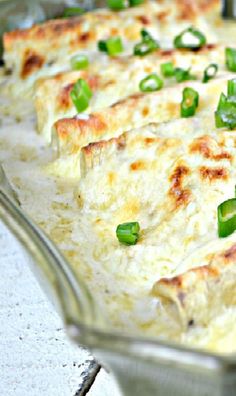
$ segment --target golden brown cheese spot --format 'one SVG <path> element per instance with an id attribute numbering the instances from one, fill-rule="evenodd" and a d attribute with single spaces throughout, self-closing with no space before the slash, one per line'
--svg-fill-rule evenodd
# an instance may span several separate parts
<path id="1" fill-rule="evenodd" d="M 100 151 L 107 146 L 107 141 L 102 141 L 101 139 L 101 141 L 89 143 L 88 145 L 82 148 L 82 150 L 86 156 L 89 156 L 94 154 L 99 151 Z"/>
<path id="2" fill-rule="evenodd" d="M 110 33 L 113 37 L 114 36 L 119 34 L 119 30 L 118 29 L 113 27 L 113 29 L 112 27 Z"/>
<path id="3" fill-rule="evenodd" d="M 195 18 L 197 13 L 197 8 L 195 3 L 190 0 L 183 0 L 180 2 L 178 2 L 179 11 L 178 18 L 180 20 L 191 20 Z"/>
<path id="4" fill-rule="evenodd" d="M 95 153 L 100 152 L 104 149 L 111 144 L 115 144 L 117 149 L 119 150 L 123 149 L 123 144 L 125 147 L 125 141 L 123 135 L 122 137 L 114 138 L 113 138 L 108 141 L 104 140 L 96 141 L 98 142 L 93 142 L 88 144 L 82 148 L 82 153 L 83 151 L 84 155 L 88 157 L 95 154 Z"/>
<path id="5" fill-rule="evenodd" d="M 217 268 L 210 265 L 201 266 L 189 270 L 183 274 L 176 276 L 172 278 L 163 278 L 154 285 L 153 289 L 153 293 L 158 292 L 159 290 L 158 286 L 166 287 L 168 289 L 174 289 L 178 293 L 177 296 L 182 304 L 184 302 L 184 298 L 185 294 L 180 294 L 180 292 L 184 293 L 183 292 L 188 289 L 189 285 L 193 288 L 193 284 L 191 281 L 191 277 L 193 274 L 198 281 L 205 280 L 212 278 L 217 278 L 219 275 L 219 271 Z M 190 283 L 188 282 L 190 279 Z"/>
<path id="6" fill-rule="evenodd" d="M 145 117 L 149 114 L 149 108 L 148 107 L 144 107 L 142 110 L 142 114 L 144 118 Z"/>
<path id="7" fill-rule="evenodd" d="M 65 110 L 70 107 L 71 102 L 70 98 L 70 94 L 72 89 L 74 85 L 75 84 L 71 83 L 64 87 L 63 87 L 59 95 L 58 96 L 58 108 L 61 109 L 65 109 Z"/>
<path id="8" fill-rule="evenodd" d="M 163 10 L 165 11 L 161 11 L 156 14 L 156 16 L 157 20 L 161 23 L 165 23 L 170 12 L 169 10 Z"/>
<path id="9" fill-rule="evenodd" d="M 171 186 L 169 190 L 169 194 L 174 201 L 175 203 L 175 208 L 177 208 L 180 206 L 185 205 L 189 202 L 190 196 L 190 191 L 187 189 L 183 187 L 184 178 L 188 175 L 189 175 L 190 171 L 186 166 L 182 165 L 183 166 L 177 166 L 174 171 L 172 175 L 170 177 Z"/>
<path id="10" fill-rule="evenodd" d="M 224 253 L 223 257 L 228 261 L 235 261 L 236 257 L 236 244 L 233 245 L 229 248 L 231 249 L 229 249 Z"/>
<path id="11" fill-rule="evenodd" d="M 84 19 L 83 17 L 79 17 L 75 18 L 61 19 L 56 19 L 48 21 L 41 25 L 35 25 L 28 29 L 29 28 L 9 32 L 4 35 L 4 46 L 5 48 L 13 42 L 17 40 L 27 39 L 38 40 L 51 38 L 57 38 L 58 40 L 58 35 L 62 35 L 67 32 L 72 30 L 77 31 L 80 27 L 80 26 Z"/>
<path id="12" fill-rule="evenodd" d="M 160 56 L 163 57 L 168 57 L 173 55 L 175 51 L 174 49 L 169 49 L 167 50 L 161 50 L 159 53 Z"/>
<path id="13" fill-rule="evenodd" d="M 95 32 L 92 31 L 80 33 L 82 32 L 78 31 L 78 33 L 75 37 L 70 40 L 70 46 L 71 48 L 78 47 L 78 43 L 82 46 L 86 46 L 88 43 L 88 41 L 96 40 L 96 37 Z"/>
<path id="14" fill-rule="evenodd" d="M 219 0 L 203 0 L 198 2 L 199 11 L 201 12 L 208 11 L 208 10 L 213 8 L 215 6 L 219 6 Z"/>
<path id="15" fill-rule="evenodd" d="M 141 93 L 137 93 L 132 95 L 131 95 L 127 98 L 122 99 L 112 104 L 110 107 L 113 108 L 119 107 L 119 106 L 130 102 L 131 104 L 131 106 L 133 106 L 133 102 L 135 102 L 141 97 L 145 95 Z"/>
<path id="16" fill-rule="evenodd" d="M 107 126 L 103 121 L 100 115 L 98 114 L 94 114 L 90 116 L 88 120 L 80 120 L 80 125 L 81 131 L 86 133 L 89 129 L 94 130 L 99 135 Z"/>
<path id="17" fill-rule="evenodd" d="M 96 90 L 99 86 L 99 77 L 97 75 L 94 75 L 90 76 L 87 78 L 86 79 L 91 89 L 92 90 Z"/>
<path id="18" fill-rule="evenodd" d="M 106 88 L 110 86 L 111 84 L 111 86 L 115 84 L 117 82 L 113 79 L 109 79 L 111 80 L 106 81 L 103 83 L 101 88 Z"/>
<path id="19" fill-rule="evenodd" d="M 65 75 L 65 74 L 66 73 L 62 72 L 57 74 L 52 78 L 56 79 L 54 80 L 58 82 L 63 82 Z M 43 78 L 42 77 L 42 81 L 46 80 Z M 41 80 L 41 79 L 39 80 L 40 82 Z M 47 80 L 47 78 L 45 79 Z"/>
<path id="20" fill-rule="evenodd" d="M 145 145 L 150 146 L 148 145 L 152 144 L 157 140 L 154 138 L 145 138 Z"/>
<path id="21" fill-rule="evenodd" d="M 147 25 L 150 24 L 151 21 L 150 20 L 147 16 L 143 15 L 139 15 L 141 16 L 137 16 L 137 20 L 141 22 L 143 25 Z"/>
<path id="22" fill-rule="evenodd" d="M 214 151 L 211 146 L 212 146 L 212 139 L 208 136 L 203 136 L 194 140 L 190 147 L 190 153 L 200 153 L 204 158 L 211 159 L 217 161 L 224 159 L 232 160 L 232 155 L 226 151 L 221 150 L 219 153 L 215 154 Z"/>
<path id="23" fill-rule="evenodd" d="M 147 169 L 147 163 L 144 161 L 139 160 L 134 162 L 130 165 L 130 170 L 133 171 L 138 171 Z"/>
<path id="24" fill-rule="evenodd" d="M 176 287 L 181 288 L 182 284 L 182 276 L 180 276 L 182 275 L 171 278 L 163 278 L 157 283 L 163 285 L 167 287 Z"/>
<path id="25" fill-rule="evenodd" d="M 78 38 L 78 41 L 83 43 L 89 40 L 90 38 L 91 40 L 91 33 L 89 32 L 85 32 L 81 34 L 80 34 Z"/>
<path id="26" fill-rule="evenodd" d="M 221 167 L 217 168 L 211 168 L 209 167 L 203 166 L 201 167 L 200 167 L 199 171 L 201 178 L 210 182 L 212 182 L 219 179 L 226 180 L 228 177 L 228 172 L 225 168 Z"/>
<path id="27" fill-rule="evenodd" d="M 41 68 L 44 63 L 44 58 L 43 56 L 38 54 L 34 51 L 30 49 L 27 49 L 24 54 L 23 61 L 23 63 L 21 73 L 21 78 L 23 79 L 29 76 L 34 71 Z"/>
<path id="28" fill-rule="evenodd" d="M 74 17 L 76 18 L 61 19 L 49 21 L 47 25 L 48 25 L 49 31 L 50 29 L 52 33 L 60 34 L 64 34 L 65 32 L 70 31 L 74 29 L 78 29 L 82 23 L 83 21 L 83 17 Z M 41 30 L 39 26 L 40 33 L 39 31 L 38 34 L 40 34 L 42 29 L 42 34 L 45 34 L 45 28 L 44 30 L 43 26 Z"/>
<path id="29" fill-rule="evenodd" d="M 179 9 L 180 7 L 179 19 L 193 19 L 197 17 L 198 15 L 202 15 L 207 12 L 211 11 L 212 12 L 217 11 L 217 15 L 219 12 L 219 4 L 220 4 L 219 0 L 200 0 L 196 2 L 192 2 L 191 0 L 182 0 L 178 2 Z M 218 18 L 219 22 L 220 18 Z"/>
<path id="30" fill-rule="evenodd" d="M 117 149 L 120 151 L 125 149 L 126 145 L 126 140 L 124 135 L 121 135 L 121 136 L 117 138 Z"/>
<path id="31" fill-rule="evenodd" d="M 59 138 L 63 140 L 67 138 L 69 134 L 68 131 L 68 125 L 69 119 L 64 119 L 56 122 L 54 126 Z"/>
<path id="32" fill-rule="evenodd" d="M 210 265 L 205 265 L 200 267 L 194 268 L 195 269 L 188 271 L 197 274 L 198 278 L 204 280 L 202 279 L 206 279 L 210 277 L 214 278 L 218 276 L 219 276 L 219 271 L 217 268 Z"/>
<path id="33" fill-rule="evenodd" d="M 212 43 L 208 43 L 210 44 L 207 44 L 204 46 L 200 48 L 199 48 L 198 52 L 208 52 L 216 48 L 217 48 L 217 44 Z"/>
<path id="34" fill-rule="evenodd" d="M 74 118 L 68 118 L 62 119 L 56 122 L 55 124 L 55 128 L 60 139 L 67 139 L 69 135 L 69 131 L 72 131 L 72 133 L 76 133 L 78 136 L 78 141 L 81 135 L 86 135 L 88 132 L 90 130 L 96 134 L 99 135 L 103 130 L 107 128 L 107 126 L 103 121 L 99 115 L 100 114 L 92 114 L 94 115 L 90 115 L 88 119 L 86 120 Z M 75 145 L 74 148 L 76 150 L 79 148 Z"/>

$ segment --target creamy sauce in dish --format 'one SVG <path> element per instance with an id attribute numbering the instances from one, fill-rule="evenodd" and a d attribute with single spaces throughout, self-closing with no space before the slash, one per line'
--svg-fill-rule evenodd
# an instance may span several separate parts
<path id="1" fill-rule="evenodd" d="M 95 10 L 75 19 L 52 20 L 23 31 L 10 32 L 4 35 L 4 58 L 8 76 L 0 75 L 0 159 L 25 211 L 56 243 L 73 268 L 84 280 L 105 319 L 107 329 L 135 335 L 176 341 L 194 347 L 221 353 L 236 352 L 236 232 L 225 238 L 219 238 L 217 231 L 217 208 L 220 203 L 234 197 L 236 174 L 236 131 L 215 127 L 214 114 L 220 95 L 227 90 L 227 81 L 235 77 L 235 73 L 230 73 L 225 60 L 225 46 L 235 34 L 235 24 L 222 22 L 220 16 L 220 2 L 211 1 L 206 4 L 201 1 L 193 3 L 174 1 L 170 9 L 168 1 L 149 2 L 117 12 L 109 10 Z M 173 39 L 192 24 L 205 35 L 207 43 L 195 52 L 188 49 L 173 50 Z M 76 110 L 71 98 L 71 91 L 78 78 L 84 78 L 93 94 L 84 113 L 76 116 Z M 162 75 L 162 62 L 172 62 L 174 76 L 164 79 L 164 89 L 146 94 L 140 84 L 152 72 Z M 140 234 L 137 244 L 128 247 L 120 243 L 116 235 L 116 226 L 126 222 L 139 222 Z M 156 40 L 160 41 L 161 49 L 146 57 L 132 56 L 134 47 L 145 33 L 143 27 Z M 181 118 L 180 105 L 186 85 L 197 91 L 199 98 L 194 117 Z M 98 51 L 97 42 L 111 36 L 120 36 L 124 45 L 124 52 L 117 58 Z M 88 68 L 82 71 L 71 71 L 71 56 L 82 52 L 88 56 L 90 62 Z M 218 63 L 217 75 L 207 84 L 202 83 L 204 71 L 211 63 Z M 188 75 L 180 82 L 177 77 L 177 70 Z M 52 136 L 52 148 L 47 144 Z"/>
<path id="2" fill-rule="evenodd" d="M 119 268 L 114 268 L 114 263 L 100 260 L 94 256 L 92 246 L 96 241 L 87 215 L 79 210 L 74 194 L 79 182 L 60 178 L 54 178 L 46 173 L 46 165 L 52 160 L 55 155 L 50 148 L 46 147 L 41 136 L 37 135 L 35 128 L 35 118 L 29 104 L 11 104 L 10 109 L 14 109 L 13 114 L 7 114 L 9 110 L 2 97 L 1 114 L 0 159 L 9 178 L 18 194 L 23 208 L 50 236 L 54 240 L 75 270 L 84 278 L 96 301 L 99 301 L 101 312 L 106 312 L 107 318 L 107 325 L 116 329 L 144 335 L 155 336 L 180 341 L 188 345 L 209 349 L 217 352 L 226 353 L 232 351 L 232 345 L 236 345 L 236 308 L 232 306 L 226 309 L 219 307 L 219 314 L 209 322 L 207 327 L 190 325 L 184 333 L 173 318 L 172 324 L 162 310 L 157 298 L 150 295 L 150 289 L 152 285 L 158 278 L 164 275 L 173 275 L 174 271 L 166 266 L 159 273 L 157 267 L 149 277 L 141 276 L 134 276 L 135 272 L 140 273 L 135 260 L 131 269 L 126 266 L 119 265 Z M 215 230 L 209 239 L 215 238 Z M 26 115 L 23 114 L 22 108 L 27 110 Z M 142 254 L 137 244 L 138 254 Z M 121 247 L 120 252 L 125 248 Z"/>

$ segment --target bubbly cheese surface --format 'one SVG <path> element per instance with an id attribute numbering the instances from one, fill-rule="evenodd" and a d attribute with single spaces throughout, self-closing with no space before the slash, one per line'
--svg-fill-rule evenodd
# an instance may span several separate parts
<path id="1" fill-rule="evenodd" d="M 56 122 L 53 129 L 52 142 L 53 146 L 57 152 L 57 158 L 55 162 L 51 164 L 48 169 L 52 174 L 75 178 L 80 178 L 80 151 L 82 147 L 92 142 L 119 136 L 124 131 L 128 131 L 134 128 L 141 127 L 149 123 L 154 122 L 159 123 L 180 118 L 180 104 L 184 87 L 189 86 L 197 90 L 201 98 L 198 113 L 203 116 L 214 110 L 217 105 L 219 96 L 225 89 L 229 78 L 233 77 L 233 74 L 228 73 L 224 73 L 207 84 L 203 84 L 199 81 L 190 81 L 171 87 L 167 87 L 157 92 L 147 94 L 139 93 L 128 97 L 110 106 L 103 108 L 84 117 L 79 116 L 72 118 L 62 119 Z"/>
<path id="2" fill-rule="evenodd" d="M 155 1 L 146 1 L 138 7 L 132 7 L 120 12 L 115 12 L 106 9 L 94 10 L 76 18 L 52 20 L 25 30 L 6 33 L 3 38 L 4 58 L 7 69 L 12 72 L 12 77 L 9 81 L 12 94 L 20 95 L 24 92 L 30 91 L 37 78 L 51 75 L 68 69 L 71 56 L 81 51 L 93 53 L 93 59 L 98 56 L 97 45 L 98 40 L 103 40 L 113 36 L 120 36 L 123 40 L 126 53 L 131 53 L 135 42 L 140 41 L 140 30 L 147 27 L 155 38 L 164 40 L 164 46 L 171 43 L 173 38 L 177 33 L 176 26 L 180 31 L 192 24 L 205 31 L 210 42 L 216 42 L 214 28 L 207 20 L 213 20 L 214 24 L 219 21 L 220 9 L 220 2 L 213 0 L 207 2 L 197 1 L 193 5 L 184 0 L 174 1 L 170 4 L 167 0 L 163 2 Z"/>
<path id="3" fill-rule="evenodd" d="M 219 19 L 219 1 L 206 2 L 200 0 L 192 4 L 185 1 L 175 1 L 170 9 L 165 2 L 145 2 L 142 6 L 115 13 L 104 9 L 65 21 L 51 21 L 20 32 L 6 34 L 4 40 L 6 65 L 13 70 L 11 76 L 4 78 L 4 93 L 15 82 L 18 92 L 27 92 L 38 78 L 35 93 L 38 128 L 42 135 L 36 135 L 35 116 L 24 101 L 11 102 L 11 109 L 1 100 L 2 130 L 0 136 L 0 158 L 24 208 L 58 245 L 70 264 L 85 280 L 109 329 L 153 338 L 157 337 L 221 353 L 230 353 L 236 350 L 236 288 L 236 233 L 220 240 L 217 231 L 217 205 L 235 195 L 236 166 L 236 135 L 235 130 L 215 129 L 214 114 L 221 92 L 226 92 L 228 80 L 236 75 L 227 71 L 225 65 L 224 44 L 208 45 L 196 52 L 161 50 L 141 59 L 130 55 L 134 44 L 140 39 L 140 29 L 145 25 L 157 39 L 165 36 L 171 41 L 176 34 L 192 22 L 203 31 L 212 42 L 225 42 L 226 34 L 219 37 L 224 28 Z M 160 65 L 165 61 L 172 61 L 176 67 L 191 68 L 197 79 L 179 84 L 172 80 L 166 81 L 163 90 L 147 94 L 138 91 L 139 80 L 155 70 L 160 74 Z M 94 93 L 90 106 L 85 113 L 75 115 L 70 98 L 70 89 L 79 77 L 86 78 Z M 110 59 L 106 56 L 96 54 L 96 41 L 118 33 L 125 42 L 125 53 L 119 58 Z M 140 234 L 137 244 L 132 246 L 121 245 L 116 236 L 116 225 L 137 220 L 140 225 Z M 193 118 L 181 118 L 180 109 L 183 89 L 187 86 L 194 88 L 199 94 L 199 105 Z M 70 56 L 82 50 L 91 58 L 88 70 L 76 72 L 68 71 Z M 218 75 L 206 84 L 201 83 L 203 70 L 210 62 L 219 64 Z M 52 147 L 48 146 L 53 122 Z"/>
<path id="4" fill-rule="evenodd" d="M 203 77 L 203 72 L 209 64 L 216 63 L 218 66 L 218 76 L 222 75 L 226 72 L 225 61 L 225 45 L 210 44 L 195 53 L 184 50 L 162 50 L 158 49 L 154 54 L 150 54 L 144 57 L 131 56 L 127 56 L 112 58 L 105 56 L 97 60 L 91 61 L 89 67 L 84 71 L 73 71 L 62 73 L 50 78 L 45 78 L 38 81 L 35 92 L 35 105 L 37 117 L 38 131 L 42 133 L 47 141 L 51 141 L 51 130 L 54 123 L 61 118 L 74 117 L 77 113 L 76 109 L 70 97 L 70 93 L 74 85 L 79 78 L 85 79 L 88 83 L 93 93 L 93 96 L 85 113 L 92 113 L 109 106 L 131 95 L 140 93 L 139 82 L 150 73 L 156 73 L 161 76 L 161 65 L 166 62 L 172 62 L 175 67 L 179 67 L 186 70 L 191 68 L 191 73 L 197 80 L 201 81 Z M 177 84 L 175 78 L 165 80 L 165 87 L 169 87 Z"/>
<path id="5" fill-rule="evenodd" d="M 210 304 L 204 321 L 191 310 L 191 304 L 206 306 L 207 296 L 198 276 L 194 278 L 194 285 L 199 284 L 200 289 L 195 287 L 188 292 L 186 310 L 178 310 L 174 292 L 169 294 L 174 303 L 164 299 L 162 309 L 160 303 L 165 295 L 161 283 L 166 276 L 172 278 L 200 266 L 210 266 L 213 256 L 220 257 L 213 262 L 222 268 L 222 256 L 229 264 L 225 271 L 233 286 L 235 281 L 234 257 L 235 234 L 221 241 L 217 236 L 216 205 L 226 199 L 232 197 L 235 183 L 235 137 L 233 131 L 216 131 L 212 125 L 212 134 L 206 119 L 196 117 L 190 120 L 178 120 L 158 126 L 154 124 L 125 134 L 113 140 L 88 146 L 82 150 L 84 169 L 80 182 L 54 178 L 45 174 L 44 165 L 53 158 L 50 150 L 43 147 L 43 139 L 35 134 L 32 121 L 21 121 L 20 125 L 10 121 L 3 121 L 0 143 L 0 154 L 9 178 L 14 185 L 24 208 L 47 232 L 59 246 L 72 265 L 85 279 L 107 320 L 107 325 L 123 331 L 170 339 L 224 353 L 230 353 L 234 348 L 232 343 L 235 338 L 236 330 L 233 324 L 236 313 L 233 300 L 226 299 L 226 303 Z M 115 230 L 118 222 L 138 220 L 141 226 L 141 238 L 136 246 L 121 246 L 116 239 Z M 213 280 L 210 290 L 220 297 L 228 283 L 221 285 Z M 96 163 L 90 161 L 95 151 L 98 155 Z M 186 291 L 181 287 L 178 293 Z"/>

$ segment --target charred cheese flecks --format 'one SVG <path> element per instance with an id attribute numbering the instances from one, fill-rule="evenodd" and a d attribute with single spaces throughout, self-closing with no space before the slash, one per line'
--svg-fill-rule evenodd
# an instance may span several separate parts
<path id="1" fill-rule="evenodd" d="M 7 132 L 0 142 L 0 152 L 9 167 L 12 178 L 19 188 L 24 206 L 60 247 L 76 271 L 85 278 L 109 327 L 142 335 L 157 336 L 218 351 L 236 351 L 236 233 L 220 240 L 217 231 L 217 206 L 234 196 L 236 180 L 236 133 L 221 122 L 216 129 L 214 114 L 221 94 L 227 92 L 227 81 L 235 77 L 225 62 L 225 46 L 235 49 L 235 43 L 228 43 L 236 34 L 236 25 L 220 21 L 220 0 L 174 1 L 150 1 L 118 12 L 102 9 L 89 12 L 79 17 L 50 21 L 25 30 L 6 33 L 4 37 L 4 56 L 6 72 L 5 90 L 15 95 L 32 94 L 33 85 L 38 130 L 43 137 L 28 135 L 31 118 L 21 124 L 22 136 L 16 132 L 11 142 Z M 178 36 L 176 47 L 183 47 L 181 32 L 186 29 L 186 33 L 202 31 L 205 45 L 192 51 L 188 49 L 173 49 L 173 38 Z M 98 42 L 108 45 L 115 36 L 125 49 L 116 58 L 109 52 L 98 51 Z M 138 56 L 134 49 L 146 37 L 161 46 L 146 56 Z M 154 74 L 161 77 L 160 91 L 145 93 L 141 81 Z M 80 70 L 70 70 L 73 56 L 86 55 L 86 66 Z M 119 233 L 128 222 L 132 235 L 127 239 L 120 237 Z M 77 111 L 72 102 L 71 95 L 74 85 L 79 79 L 76 95 Z M 80 86 L 84 87 L 85 104 L 77 102 L 82 97 Z M 221 113 L 221 117 L 228 116 L 228 108 Z M 26 156 L 21 140 L 26 144 Z M 2 148 L 6 142 L 8 154 Z M 234 82 L 233 96 L 228 92 L 234 104 Z M 55 151 L 58 158 L 52 160 Z"/>
<path id="2" fill-rule="evenodd" d="M 124 131 L 143 126 L 151 122 L 164 122 L 181 117 L 180 106 L 182 98 L 182 91 L 185 86 L 192 86 L 199 93 L 200 99 L 198 110 L 198 114 L 213 112 L 217 104 L 220 93 L 225 90 L 229 78 L 232 74 L 227 74 L 220 78 L 216 78 L 207 84 L 189 81 L 174 87 L 169 87 L 157 92 L 145 94 L 141 93 L 136 94 L 118 102 L 109 107 L 88 115 L 84 115 L 73 118 L 63 119 L 56 122 L 53 129 L 53 146 L 57 149 L 59 158 L 56 162 L 49 165 L 50 172 L 69 177 L 80 177 L 80 162 L 79 157 L 81 148 L 89 143 L 118 136 Z M 210 126 L 214 126 L 214 116 L 209 117 Z"/>
<path id="3" fill-rule="evenodd" d="M 207 20 L 219 20 L 219 1 L 212 0 L 207 3 L 197 0 L 193 6 L 184 0 L 179 1 L 175 0 L 170 4 L 167 0 L 162 2 L 148 1 L 137 7 L 132 7 L 123 11 L 117 12 L 105 9 L 95 10 L 78 17 L 49 21 L 24 30 L 5 33 L 3 40 L 5 65 L 7 70 L 13 74 L 9 80 L 11 92 L 16 95 L 20 95 L 24 92 L 31 89 L 36 79 L 40 77 L 52 75 L 70 68 L 70 58 L 77 53 L 90 53 L 92 61 L 98 56 L 97 46 L 98 40 L 105 40 L 111 37 L 120 37 L 124 44 L 125 53 L 132 53 L 134 44 L 140 40 L 140 32 L 142 28 L 146 27 L 156 39 L 162 39 L 164 47 L 168 44 L 172 43 L 173 37 L 191 23 L 200 29 L 204 29 L 209 42 L 215 42 L 217 37 L 211 23 L 207 23 Z"/>
<path id="4" fill-rule="evenodd" d="M 155 297 L 159 298 L 167 314 L 174 316 L 179 320 L 185 330 L 190 326 L 207 326 L 212 318 L 216 317 L 224 309 L 236 305 L 236 297 L 235 293 L 236 279 L 236 238 L 235 234 L 229 239 L 209 244 L 210 245 L 200 249 L 189 257 L 187 261 L 191 261 L 191 266 L 193 266 L 194 260 L 197 266 L 180 275 L 170 278 L 163 278 L 154 285 L 152 293 Z"/>
<path id="5" fill-rule="evenodd" d="M 161 76 L 161 65 L 166 62 L 172 62 L 175 68 L 191 69 L 191 74 L 201 82 L 203 78 L 204 70 L 213 62 L 218 63 L 218 76 L 226 71 L 225 64 L 225 47 L 218 45 L 208 45 L 195 53 L 189 51 L 167 50 L 161 50 L 157 51 L 153 54 L 143 57 L 129 56 L 95 61 L 90 63 L 89 67 L 85 70 L 81 71 L 73 71 L 57 75 L 54 77 L 42 79 L 37 82 L 35 93 L 35 105 L 37 117 L 38 129 L 45 137 L 46 141 L 50 141 L 51 137 L 51 128 L 54 122 L 61 118 L 69 117 L 73 117 L 77 112 L 70 97 L 70 93 L 74 85 L 79 78 L 84 78 L 89 84 L 93 92 L 93 97 L 87 110 L 86 113 L 90 113 L 112 104 L 124 98 L 139 92 L 139 84 L 141 80 L 151 73 L 157 72 Z M 165 80 L 164 86 L 171 86 L 177 83 L 175 78 Z"/>
<path id="6" fill-rule="evenodd" d="M 154 124 L 128 132 L 116 138 L 91 144 L 83 148 L 81 154 L 81 179 L 78 185 L 76 196 L 80 210 L 81 223 L 79 229 L 74 232 L 83 252 L 89 248 L 96 266 L 101 266 L 126 288 L 126 292 L 139 285 L 139 297 L 143 297 L 154 284 L 151 296 L 161 302 L 166 316 L 177 323 L 180 332 L 187 331 L 189 321 L 194 321 L 195 326 L 205 326 L 217 312 L 217 308 L 221 309 L 235 304 L 235 299 L 229 297 L 236 283 L 235 248 L 235 233 L 230 239 L 219 242 L 217 235 L 217 205 L 234 192 L 236 175 L 235 164 L 236 137 L 234 132 L 225 130 L 218 131 L 207 122 L 208 115 L 197 118 L 176 120 L 159 126 Z M 115 235 L 116 225 L 137 220 L 140 226 L 139 239 L 136 245 L 127 247 L 121 245 Z M 145 329 L 153 335 L 157 331 L 162 316 L 157 306 L 155 315 Z M 132 312 L 131 316 L 136 324 L 142 325 Z M 219 296 L 214 301 L 214 291 L 219 289 Z M 86 235 L 87 226 L 90 231 L 88 241 Z M 218 307 L 220 298 L 222 307 Z"/>

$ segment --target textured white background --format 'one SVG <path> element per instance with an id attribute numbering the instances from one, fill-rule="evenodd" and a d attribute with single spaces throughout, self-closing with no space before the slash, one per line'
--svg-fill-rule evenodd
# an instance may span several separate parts
<path id="1" fill-rule="evenodd" d="M 41 290 L 26 263 L 20 247 L 0 221 L 0 378 L 0 396 L 19 396 L 74 396 L 79 388 L 83 378 L 83 374 L 88 368 L 92 358 L 89 352 L 72 344 L 66 337 L 61 320 Z M 101 369 L 87 396 L 118 396 L 115 385 L 109 374 Z"/>

